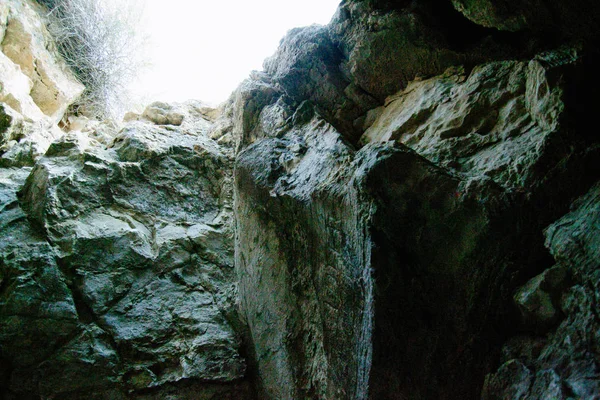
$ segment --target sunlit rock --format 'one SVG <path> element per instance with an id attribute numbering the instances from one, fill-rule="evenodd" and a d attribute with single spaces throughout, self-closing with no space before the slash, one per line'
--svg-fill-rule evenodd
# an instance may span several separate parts
<path id="1" fill-rule="evenodd" d="M 40 6 L 28 0 L 10 0 L 3 8 L 9 8 L 5 19 L 1 20 L 3 36 L 0 45 L 1 52 L 0 59 L 0 82 L 3 86 L 10 85 L 8 90 L 3 88 L 5 92 L 4 97 L 9 97 L 7 103 L 27 117 L 33 119 L 38 119 L 40 112 L 47 116 L 55 122 L 61 119 L 66 109 L 82 92 L 84 88 L 76 79 L 52 46 L 53 41 L 45 27 Z M 10 86 L 15 84 L 20 85 L 11 90 Z M 5 75 L 12 69 L 13 76 Z"/>

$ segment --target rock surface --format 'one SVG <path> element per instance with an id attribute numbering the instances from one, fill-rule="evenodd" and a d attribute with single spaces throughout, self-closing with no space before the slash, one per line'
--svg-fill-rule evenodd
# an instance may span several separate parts
<path id="1" fill-rule="evenodd" d="M 41 7 L 30 0 L 7 0 L 0 3 L 0 165 L 5 166 L 32 166 L 36 159 L 44 154 L 50 143 L 63 134 L 55 125 L 63 116 L 68 106 L 79 97 L 84 88 L 75 78 L 55 49 L 53 40 L 44 25 Z"/>
<path id="2" fill-rule="evenodd" d="M 0 99 L 28 118 L 37 119 L 42 115 L 48 116 L 55 122 L 61 119 L 66 109 L 83 91 L 83 87 L 74 77 L 53 47 L 53 41 L 46 29 L 42 20 L 40 7 L 34 2 L 26 0 L 7 0 L 0 7 L 0 53 L 0 81 L 3 95 Z M 14 86 L 18 90 L 10 90 Z"/>
<path id="3" fill-rule="evenodd" d="M 505 345 L 506 358 L 511 358 L 502 365 L 498 371 L 487 376 L 483 394 L 484 399 L 506 399 L 518 385 L 521 399 L 542 399 L 595 398 L 600 392 L 600 383 L 598 379 L 598 356 L 597 351 L 600 341 L 600 323 L 595 306 L 598 295 L 600 248 L 600 183 L 594 186 L 588 193 L 573 203 L 571 211 L 545 229 L 546 244 L 557 264 L 533 279 L 520 290 L 516 301 L 522 303 L 523 293 L 531 292 L 532 286 L 546 298 L 547 308 L 556 308 L 550 321 L 538 307 L 534 310 L 537 318 L 528 318 L 527 322 L 542 317 L 543 329 L 529 330 L 528 334 L 538 338 L 542 344 L 533 355 L 524 353 L 527 348 L 510 351 L 512 343 Z M 522 365 L 522 371 L 515 374 L 515 370 L 507 367 L 510 363 Z"/>
<path id="4" fill-rule="evenodd" d="M 290 399 L 301 398 L 353 398 L 368 375 L 370 322 L 372 289 L 369 279 L 369 242 L 362 233 L 366 226 L 360 209 L 369 206 L 360 199 L 360 177 L 352 177 L 354 153 L 343 141 L 342 136 L 320 117 L 315 116 L 303 125 L 295 126 L 281 138 L 260 140 L 239 154 L 236 169 L 236 256 L 242 309 L 252 335 L 262 385 L 268 398 Z"/>
<path id="5" fill-rule="evenodd" d="M 506 31 L 533 31 L 539 34 L 548 35 L 560 40 L 586 39 L 595 41 L 599 32 L 598 27 L 595 21 L 600 12 L 599 4 L 592 0 L 580 0 L 575 4 L 565 0 L 554 0 L 550 1 L 532 0 L 525 2 L 510 0 L 451 0 L 454 7 L 475 23 L 488 27 Z"/>
<path id="6" fill-rule="evenodd" d="M 275 54 L 264 62 L 265 77 L 251 80 L 271 86 L 253 107 L 260 109 L 280 97 L 272 93 L 281 92 L 297 104 L 307 99 L 314 103 L 321 115 L 351 142 L 356 143 L 363 131 L 362 127 L 368 111 L 382 104 L 386 97 L 406 87 L 407 83 L 415 78 L 441 74 L 448 67 L 465 63 L 470 65 L 486 60 L 500 58 L 508 51 L 521 54 L 522 49 L 469 22 L 451 7 L 450 3 L 426 0 L 422 2 L 395 2 L 391 4 L 380 4 L 376 1 L 343 1 L 329 26 L 314 26 L 292 29 L 284 38 Z"/>
<path id="7" fill-rule="evenodd" d="M 594 63 L 587 49 L 569 45 L 533 54 L 527 59 L 511 58 L 472 65 L 479 60 L 496 58 L 503 50 L 476 53 L 477 40 L 504 46 L 499 37 L 463 23 L 453 39 L 472 31 L 481 36 L 460 49 L 428 4 L 346 1 L 328 27 L 311 27 L 290 31 L 276 54 L 265 62 L 265 71 L 247 79 L 229 101 L 229 124 L 219 123 L 236 141 L 236 257 L 242 314 L 248 324 L 261 391 L 266 398 L 352 398 L 467 399 L 480 397 L 486 373 L 496 369 L 503 344 L 526 328 L 540 333 L 562 318 L 552 293 L 563 285 L 561 268 L 555 268 L 523 287 L 524 282 L 553 265 L 540 233 L 600 177 L 597 162 L 600 150 L 597 138 L 585 132 L 584 121 L 590 121 L 589 106 L 581 107 L 580 95 L 588 91 Z M 485 393 L 496 393 L 507 381 L 512 387 L 505 398 L 521 398 L 535 380 L 527 364 L 515 358 L 494 378 L 488 378 Z M 535 338 L 517 341 L 529 355 L 539 350 L 543 343 Z M 556 381 L 549 375 L 536 384 L 552 388 Z M 395 52 L 421 54 L 413 60 Z M 413 42 L 421 34 L 428 38 Z"/>
<path id="8" fill-rule="evenodd" d="M 218 110 L 195 101 L 182 104 L 153 103 L 141 114 L 128 113 L 124 127 L 74 116 L 66 117 L 66 135 L 55 127 L 51 106 L 31 94 L 35 78 L 23 73 L 29 64 L 0 64 L 0 76 L 10 77 L 3 90 L 0 104 L 0 395 L 5 398 L 214 399 L 594 399 L 600 391 L 597 303 L 599 294 L 600 142 L 593 127 L 598 106 L 597 6 L 589 2 L 465 0 L 432 1 L 343 0 L 330 25 L 292 29 L 261 72 L 253 72 Z M 0 24 L 0 38 L 22 37 L 32 23 Z M 30 4 L 12 0 L 0 6 L 0 21 L 8 21 L 12 8 Z"/>
<path id="9" fill-rule="evenodd" d="M 3 322 L 0 334 L 3 366 L 3 388 L 6 398 L 61 396 L 71 398 L 146 398 L 176 391 L 179 386 L 201 398 L 252 397 L 251 387 L 244 381 L 246 365 L 240 353 L 240 337 L 234 329 L 238 324 L 234 306 L 235 296 L 231 207 L 232 152 L 206 137 L 208 121 L 197 118 L 189 131 L 183 127 L 159 127 L 143 122 L 130 122 L 120 132 L 96 125 L 92 132 L 72 131 L 53 143 L 24 180 L 23 170 L 6 169 L 2 211 L 3 234 L 9 241 L 1 250 L 2 284 L 0 311 Z M 14 193 L 20 186 L 19 203 Z"/>

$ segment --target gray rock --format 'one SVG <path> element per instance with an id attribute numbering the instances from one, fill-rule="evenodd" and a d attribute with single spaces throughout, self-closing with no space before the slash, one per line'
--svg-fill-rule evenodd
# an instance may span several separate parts
<path id="1" fill-rule="evenodd" d="M 16 113 L 6 105 L 0 103 L 0 146 L 4 146 L 10 141 L 15 139 L 19 137 L 20 131 L 20 125 L 16 120 L 15 122 Z"/>
<path id="2" fill-rule="evenodd" d="M 141 115 L 130 115 L 124 126 L 69 116 L 65 136 L 52 125 L 65 104 L 43 94 L 28 63 L 32 50 L 14 51 L 26 39 L 28 10 L 16 18 L 12 7 L 27 7 L 25 0 L 0 4 L 0 36 L 7 44 L 0 55 L 0 391 L 2 398 L 161 399 L 241 399 L 258 397 L 270 399 L 544 399 L 595 398 L 600 391 L 598 375 L 598 253 L 599 143 L 593 128 L 597 81 L 595 5 L 585 3 L 584 13 L 572 2 L 461 1 L 345 0 L 329 25 L 292 29 L 261 72 L 254 72 L 217 110 L 197 101 L 176 104 L 154 103 Z"/>
<path id="3" fill-rule="evenodd" d="M 552 300 L 559 300 L 557 305 L 566 316 L 556 328 L 549 332 L 546 342 L 537 356 L 528 360 L 532 372 L 537 371 L 533 385 L 527 391 L 526 399 L 569 398 L 595 398 L 600 388 L 597 377 L 599 367 L 595 350 L 600 342 L 600 323 L 594 305 L 598 296 L 599 241 L 600 184 L 596 184 L 587 194 L 573 203 L 572 211 L 561 218 L 546 229 L 546 244 L 557 262 L 558 266 L 548 270 L 530 282 L 515 297 L 534 291 L 552 294 Z M 512 391 L 510 386 L 516 377 L 505 379 L 503 384 L 487 385 L 485 390 L 492 391 L 506 398 Z M 574 277 L 572 283 L 564 279 L 566 270 Z M 499 370 L 492 378 L 496 382 L 503 373 Z M 540 311 L 536 307 L 534 314 L 539 315 Z"/>
<path id="4" fill-rule="evenodd" d="M 597 2 L 589 0 L 579 1 L 575 6 L 570 2 L 562 0 L 545 1 L 535 0 L 524 2 L 515 1 L 479 0 L 451 0 L 454 7 L 472 21 L 483 26 L 506 31 L 532 31 L 541 35 L 551 35 L 571 39 L 580 39 L 594 40 L 597 35 L 598 31 L 595 21 L 596 16 L 600 13 Z"/>
<path id="5" fill-rule="evenodd" d="M 567 281 L 568 277 L 566 268 L 559 265 L 545 271 L 541 274 L 533 278 L 525 285 L 519 289 L 513 298 L 521 314 L 521 318 L 524 325 L 542 332 L 557 323 L 560 316 L 559 305 L 559 301 L 561 293 L 567 286 Z"/>
<path id="6" fill-rule="evenodd" d="M 517 31 L 529 28 L 537 29 L 541 29 L 552 21 L 550 11 L 542 1 L 536 0 L 529 2 L 525 7 L 521 4 L 509 1 L 505 2 L 500 2 L 492 0 L 469 1 L 463 0 L 452 0 L 454 7 L 468 18 L 481 25 L 508 31 Z"/>
<path id="7" fill-rule="evenodd" d="M 73 298 L 66 281 L 56 263 L 53 249 L 46 243 L 30 238 L 30 243 L 22 243 L 17 246 L 15 242 L 10 246 L 3 246 L 0 257 L 2 291 L 0 303 L 0 317 L 3 321 L 0 331 L 0 343 L 2 343 L 2 358 L 15 367 L 30 366 L 41 362 L 54 353 L 57 347 L 70 338 L 78 324 L 78 317 Z"/>
<path id="8" fill-rule="evenodd" d="M 311 90 L 309 67 L 329 68 L 315 57 L 332 50 L 322 28 L 314 27 L 291 33 L 287 44 L 267 63 L 269 76 L 245 83 L 247 99 L 267 99 L 256 103 L 246 100 L 233 108 L 235 115 L 243 115 L 236 170 L 236 255 L 242 312 L 250 329 L 261 386 L 267 398 L 386 398 L 391 392 L 428 398 L 474 398 L 479 395 L 486 371 L 499 354 L 499 330 L 518 325 L 509 311 L 520 278 L 548 257 L 538 234 L 568 203 L 573 191 L 559 189 L 566 182 L 585 189 L 589 178 L 576 175 L 596 148 L 576 139 L 568 149 L 564 147 L 573 126 L 565 110 L 569 106 L 566 90 L 572 86 L 579 52 L 566 48 L 537 56 L 529 62 L 507 61 L 482 64 L 466 75 L 462 68 L 453 68 L 434 78 L 416 81 L 365 116 L 362 148 L 356 150 L 322 108 L 336 107 L 318 100 L 295 102 Z M 570 276 L 560 264 L 521 289 L 516 297 L 523 310 L 523 326 L 541 333 L 556 327 L 562 317 L 560 298 Z M 540 356 L 545 341 L 523 340 L 507 361 L 528 355 L 530 361 Z M 527 394 L 537 370 L 527 370 L 525 381 L 514 382 L 517 392 Z M 491 377 L 494 387 L 511 384 L 509 367 L 502 380 Z M 315 45 L 294 54 L 292 44 L 307 40 Z M 279 95 L 271 85 L 276 84 L 286 93 Z M 547 210 L 540 206 L 544 201 L 555 205 Z M 567 160 L 574 160 L 570 168 L 562 167 Z M 281 121 L 270 126 L 262 121 Z M 327 302 L 317 294 L 326 293 Z"/>
<path id="9" fill-rule="evenodd" d="M 482 400 L 491 400 L 520 399 L 524 399 L 529 390 L 533 378 L 531 372 L 527 367 L 517 360 L 511 360 L 502 365 L 499 369 L 497 373 L 492 376 L 487 376 L 484 385 L 484 390 L 481 396 Z"/>
<path id="10" fill-rule="evenodd" d="M 559 376 L 554 370 L 551 369 L 545 370 L 538 371 L 535 377 L 534 383 L 530 391 L 531 394 L 526 398 L 533 400 L 554 399 L 560 400 L 567 399 L 568 395 L 566 394 Z"/>
<path id="11" fill-rule="evenodd" d="M 312 26 L 290 30 L 274 55 L 264 61 L 264 69 L 274 86 L 289 97 L 296 105 L 308 100 L 315 105 L 320 114 L 352 143 L 356 143 L 363 131 L 362 124 L 368 111 L 381 105 L 386 97 L 406 87 L 407 83 L 415 78 L 441 74 L 448 67 L 463 63 L 473 63 L 500 57 L 506 46 L 491 39 L 484 45 L 476 46 L 487 36 L 476 30 L 463 17 L 458 17 L 450 5 L 437 2 L 396 2 L 387 5 L 380 2 L 355 0 L 343 2 L 328 26 Z"/>
<path id="12" fill-rule="evenodd" d="M 24 367 L 39 363 L 49 356 L 68 339 L 72 336 L 78 324 L 78 317 L 73 298 L 68 288 L 67 283 L 55 260 L 56 253 L 49 244 L 29 226 L 17 200 L 16 191 L 22 187 L 29 169 L 0 169 L 0 230 L 2 237 L 0 245 L 0 331 L 1 364 L 16 367 Z"/>
<path id="13" fill-rule="evenodd" d="M 0 220 L 22 236 L 27 233 L 39 241 L 26 246 L 1 232 L 10 246 L 2 252 L 2 287 L 0 307 L 3 322 L 0 337 L 3 361 L 9 365 L 3 385 L 8 396 L 54 396 L 110 398 L 128 398 L 140 396 L 139 391 L 151 389 L 158 396 L 181 384 L 205 398 L 238 391 L 252 398 L 252 390 L 244 380 L 247 365 L 240 354 L 240 337 L 233 327 L 239 324 L 234 302 L 235 292 L 233 265 L 231 167 L 231 154 L 206 136 L 210 123 L 205 121 L 189 126 L 161 128 L 140 122 L 129 123 L 121 132 L 107 131 L 100 125 L 70 132 L 51 144 L 46 154 L 31 171 L 17 199 L 15 192 L 21 188 L 26 171 L 6 170 L 6 188 L 0 191 L 3 205 Z M 204 111 L 191 111 L 199 119 Z M 211 382 L 204 393 L 202 382 Z"/>
<path id="14" fill-rule="evenodd" d="M 149 105 L 143 112 L 142 116 L 148 120 L 158 125 L 180 125 L 183 123 L 184 115 L 173 110 L 169 104 L 160 102 L 156 102 Z"/>
<path id="15" fill-rule="evenodd" d="M 369 243 L 361 234 L 364 228 L 360 210 L 368 206 L 358 199 L 359 194 L 351 180 L 353 152 L 347 148 L 338 132 L 318 116 L 303 125 L 293 129 L 280 139 L 271 138 L 259 140 L 239 154 L 236 169 L 236 266 L 238 274 L 242 312 L 251 332 L 262 386 L 268 398 L 351 398 L 365 396 L 357 382 L 364 384 L 368 378 L 370 321 L 368 265 L 366 260 Z"/>
<path id="16" fill-rule="evenodd" d="M 41 157 L 47 150 L 51 142 L 60 137 L 63 133 L 51 120 L 44 118 L 37 121 L 31 121 L 11 108 L 6 104 L 0 103 L 0 167 L 14 167 L 33 166 L 37 159 Z"/>
<path id="17" fill-rule="evenodd" d="M 518 187 L 529 186 L 536 177 L 530 175 L 543 158 L 547 145 L 556 141 L 555 137 L 565 136 L 560 124 L 564 108 L 563 88 L 559 85 L 554 86 L 547 80 L 550 74 L 560 73 L 562 68 L 577 61 L 576 50 L 563 60 L 566 65 L 561 64 L 549 66 L 536 59 L 529 62 L 498 62 L 476 66 L 467 77 L 462 69 L 451 69 L 441 76 L 422 81 L 412 81 L 406 89 L 387 99 L 385 109 L 360 139 L 364 142 L 396 140 L 407 145 L 430 160 L 471 176 L 487 175 L 499 184 L 508 187 Z"/>

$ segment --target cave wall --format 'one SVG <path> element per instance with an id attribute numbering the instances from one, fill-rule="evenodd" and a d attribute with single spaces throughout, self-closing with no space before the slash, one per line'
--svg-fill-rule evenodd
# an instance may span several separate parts
<path id="1" fill-rule="evenodd" d="M 593 394 L 595 373 L 597 352 L 578 363 L 575 356 L 562 356 L 580 368 L 571 379 L 573 365 L 552 370 L 540 358 L 538 339 L 552 337 L 564 310 L 541 323 L 535 312 L 523 313 L 523 291 L 531 285 L 528 281 L 554 266 L 553 256 L 544 245 L 544 230 L 567 212 L 571 203 L 598 181 L 598 139 L 584 127 L 597 100 L 583 101 L 594 92 L 595 38 L 585 27 L 588 15 L 577 26 L 551 20 L 543 27 L 521 16 L 519 27 L 509 27 L 501 4 L 477 5 L 473 2 L 400 2 L 344 1 L 329 26 L 292 29 L 274 56 L 265 61 L 265 72 L 253 75 L 231 97 L 232 134 L 239 137 L 235 174 L 236 255 L 241 312 L 248 325 L 259 383 L 266 398 L 464 399 L 475 398 L 536 398 L 552 385 L 562 388 L 562 398 Z M 535 336 L 517 352 L 509 349 L 516 338 Z M 335 153 L 320 143 L 330 135 L 337 140 Z M 356 288 L 334 276 L 340 274 L 354 277 Z M 511 12 L 532 13 L 531 8 L 514 6 Z M 579 346 L 584 347 L 597 340 L 588 336 Z M 586 313 L 585 324 L 594 324 L 595 318 Z M 556 1 L 549 9 L 569 7 Z M 329 222 L 347 220 L 341 228 Z M 336 371 L 347 370 L 341 380 Z M 342 236 L 331 235 L 332 228 Z"/>
<path id="2" fill-rule="evenodd" d="M 198 102 L 150 105 L 141 115 L 130 113 L 124 126 L 72 117 L 64 132 L 55 124 L 82 89 L 58 58 L 39 18 L 37 5 L 24 0 L 10 0 L 0 5 L 0 395 L 4 398 L 217 399 L 487 399 L 594 398 L 598 392 L 598 285 L 600 142 L 593 126 L 597 101 L 598 7 L 594 2 L 481 0 L 412 1 L 344 0 L 329 25 L 292 29 L 260 72 L 254 71 L 217 110 Z M 39 88 L 42 83 L 56 94 L 51 102 Z"/>

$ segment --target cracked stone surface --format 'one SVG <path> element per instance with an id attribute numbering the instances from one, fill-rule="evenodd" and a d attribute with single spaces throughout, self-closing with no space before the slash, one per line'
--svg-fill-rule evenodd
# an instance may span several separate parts
<path id="1" fill-rule="evenodd" d="M 65 134 L 54 123 L 71 97 L 34 48 L 44 30 L 31 18 L 36 6 L 24 0 L 9 0 L 0 4 L 0 379 L 0 397 L 8 399 L 400 399 L 404 400 L 595 399 L 600 391 L 599 364 L 600 148 L 595 119 L 599 107 L 597 6 L 593 1 L 431 0 L 344 0 L 329 25 L 292 29 L 260 72 L 252 72 L 225 103 L 214 109 L 197 100 L 180 104 L 152 103 L 142 114 L 128 113 L 123 127 L 72 115 L 67 118 L 70 131 Z"/>
<path id="2" fill-rule="evenodd" d="M 405 5 L 346 2 L 330 26 L 329 34 L 349 49 L 340 55 L 322 26 L 291 31 L 274 57 L 265 62 L 266 70 L 243 83 L 230 101 L 232 123 L 220 131 L 238 138 L 235 174 L 236 256 L 241 311 L 250 332 L 261 393 L 267 398 L 347 398 L 472 399 L 507 388 L 505 399 L 526 396 L 531 385 L 553 393 L 558 378 L 547 372 L 538 381 L 527 363 L 515 356 L 498 371 L 503 354 L 515 354 L 518 348 L 534 359 L 546 342 L 523 334 L 524 328 L 540 333 L 560 320 L 563 312 L 554 295 L 566 285 L 564 269 L 554 268 L 541 231 L 565 212 L 574 198 L 586 192 L 600 176 L 597 161 L 600 150 L 597 138 L 582 125 L 590 116 L 575 93 L 584 93 L 593 70 L 583 48 L 564 46 L 528 57 L 453 67 L 427 77 L 428 62 L 405 65 L 403 59 L 377 65 L 384 52 L 360 54 L 362 39 L 375 46 L 377 27 L 413 12 L 422 16 L 423 9 Z M 357 111 L 353 127 L 338 123 L 336 117 L 350 122 L 343 108 L 352 104 L 334 93 L 349 89 L 350 82 L 380 93 L 361 103 L 367 111 Z M 384 86 L 389 71 L 409 74 L 394 85 Z M 579 384 L 593 392 L 593 382 Z M 524 284 L 548 268 L 544 276 Z M 409 67 L 421 68 L 423 77 Z M 486 378 L 495 369 L 499 375 Z"/>
<path id="3" fill-rule="evenodd" d="M 52 38 L 44 25 L 42 17 L 44 11 L 36 2 L 27 0 L 5 0 L 0 7 L 0 101 L 5 102 L 28 119 L 37 120 L 45 116 L 55 122 L 61 119 L 66 109 L 82 92 L 84 88 L 75 78 L 55 49 Z"/>
<path id="4" fill-rule="evenodd" d="M 79 97 L 84 88 L 74 77 L 54 48 L 53 40 L 43 24 L 43 11 L 37 3 L 27 0 L 5 0 L 0 5 L 0 166 L 5 167 L 32 166 L 38 158 L 44 154 L 51 142 L 59 138 L 63 132 L 55 125 L 63 116 L 68 106 Z"/>
<path id="5" fill-rule="evenodd" d="M 4 243 L 1 251 L 0 344 L 2 351 L 4 395 L 8 398 L 57 395 L 83 399 L 89 395 L 107 398 L 149 397 L 183 386 L 206 399 L 243 393 L 252 398 L 250 386 L 245 382 L 246 364 L 240 353 L 241 339 L 236 329 L 239 324 L 234 307 L 235 295 L 232 230 L 232 153 L 206 136 L 207 120 L 197 120 L 188 126 L 162 126 L 140 121 L 131 122 L 109 140 L 108 131 L 96 125 L 98 133 L 73 131 L 54 142 L 32 169 L 3 168 L 1 216 Z"/>

